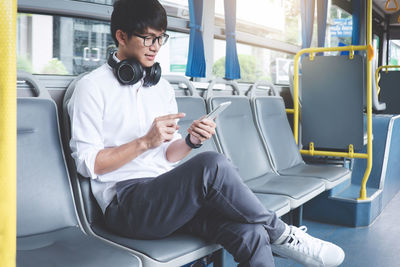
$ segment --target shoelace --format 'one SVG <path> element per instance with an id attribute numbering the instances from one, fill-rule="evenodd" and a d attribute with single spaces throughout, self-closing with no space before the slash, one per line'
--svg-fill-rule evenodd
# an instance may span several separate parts
<path id="1" fill-rule="evenodd" d="M 307 232 L 307 228 L 306 226 L 302 226 L 298 228 L 294 227 L 291 228 L 291 233 L 289 234 L 288 241 L 285 243 L 289 246 L 298 251 L 314 257 L 318 257 L 319 258 L 323 243 L 319 240 L 312 237 L 309 234 L 305 233 Z"/>

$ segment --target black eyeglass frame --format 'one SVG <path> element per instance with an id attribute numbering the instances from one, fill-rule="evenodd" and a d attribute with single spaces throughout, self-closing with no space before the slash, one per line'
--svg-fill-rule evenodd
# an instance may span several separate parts
<path id="1" fill-rule="evenodd" d="M 169 39 L 169 35 L 165 33 L 161 34 L 160 36 L 154 37 L 150 35 L 144 36 L 136 33 L 132 33 L 132 35 L 136 36 L 143 39 L 143 44 L 145 47 L 149 47 L 155 44 L 156 40 L 158 40 L 158 44 L 161 46 L 165 44 L 168 40 Z M 150 40 L 148 39 L 152 39 L 152 41 L 150 45 L 146 45 L 146 40 Z M 163 40 L 161 44 L 160 42 L 161 38 L 166 38 L 164 39 Z"/>

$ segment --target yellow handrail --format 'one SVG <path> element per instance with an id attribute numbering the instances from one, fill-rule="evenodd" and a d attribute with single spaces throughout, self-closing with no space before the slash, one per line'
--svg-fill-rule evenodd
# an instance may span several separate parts
<path id="1" fill-rule="evenodd" d="M 380 76 L 380 72 L 382 69 L 386 69 L 386 72 L 388 72 L 388 69 L 391 68 L 400 68 L 400 65 L 385 65 L 377 68 L 375 72 L 375 82 L 377 90 L 378 97 L 380 93 L 381 88 L 380 90 L 379 82 L 381 77 Z"/>
<path id="2" fill-rule="evenodd" d="M 14 267 L 16 263 L 16 131 L 17 127 L 16 122 L 16 34 L 17 4 L 17 0 L 2 0 L 0 3 L 0 54 L 2 55 L 0 59 L 0 159 L 0 255 L 0 262 L 2 267 Z"/>
<path id="3" fill-rule="evenodd" d="M 344 152 L 320 151 L 313 150 L 313 143 L 309 150 L 301 150 L 301 154 L 328 156 L 332 156 L 354 158 L 363 158 L 367 159 L 367 167 L 361 185 L 359 200 L 367 200 L 366 188 L 366 184 L 370 175 L 372 167 L 372 86 L 371 63 L 374 53 L 372 45 L 372 0 L 368 0 L 367 13 L 367 45 L 363 46 L 328 47 L 320 48 L 309 48 L 303 49 L 296 54 L 294 61 L 294 137 L 298 145 L 299 112 L 299 101 L 298 97 L 299 81 L 299 62 L 302 55 L 307 53 L 310 54 L 310 59 L 313 59 L 315 53 L 323 52 L 342 51 L 349 51 L 349 57 L 353 59 L 354 51 L 367 50 L 367 127 L 367 153 L 354 153 L 351 144 L 348 153 Z"/>
<path id="4" fill-rule="evenodd" d="M 294 109 L 292 109 L 286 108 L 286 113 L 290 114 L 294 114 Z"/>

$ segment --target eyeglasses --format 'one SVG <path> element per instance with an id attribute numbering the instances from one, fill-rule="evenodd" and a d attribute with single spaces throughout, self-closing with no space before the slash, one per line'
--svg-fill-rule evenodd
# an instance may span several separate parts
<path id="1" fill-rule="evenodd" d="M 148 36 L 144 36 L 134 33 L 132 34 L 143 39 L 143 42 L 144 46 L 148 47 L 153 46 L 157 39 L 158 40 L 158 44 L 161 46 L 165 44 L 169 38 L 169 35 L 165 33 L 157 37 Z"/>

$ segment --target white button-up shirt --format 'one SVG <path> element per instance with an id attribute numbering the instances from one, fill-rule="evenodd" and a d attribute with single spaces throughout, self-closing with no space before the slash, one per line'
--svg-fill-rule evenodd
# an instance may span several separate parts
<path id="1" fill-rule="evenodd" d="M 143 136 L 147 133 L 156 117 L 178 112 L 173 88 L 166 80 L 161 79 L 157 85 L 146 88 L 141 86 L 143 80 L 133 85 L 121 85 L 115 77 L 112 69 L 107 63 L 100 67 L 85 76 L 76 84 L 76 88 L 68 105 L 68 110 L 71 121 L 71 134 L 70 147 L 79 173 L 86 177 L 90 177 L 92 190 L 95 197 L 104 214 L 106 208 L 116 193 L 115 186 L 116 182 L 134 178 L 149 177 L 155 177 L 172 169 L 178 162 L 172 163 L 167 160 L 166 155 L 167 148 L 174 141 L 183 137 L 176 131 L 172 140 L 164 143 L 157 147 L 146 151 L 131 161 L 116 170 L 100 175 L 94 173 L 94 166 L 97 153 L 104 148 L 119 146 Z"/>

